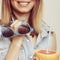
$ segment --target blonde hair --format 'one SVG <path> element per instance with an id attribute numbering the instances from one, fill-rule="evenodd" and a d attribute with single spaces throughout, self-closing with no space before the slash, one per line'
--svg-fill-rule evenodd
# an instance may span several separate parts
<path id="1" fill-rule="evenodd" d="M 42 21 L 41 22 L 42 18 L 42 10 L 43 0 L 36 0 L 36 3 L 34 7 L 31 11 L 31 13 L 29 19 L 30 19 L 29 23 L 34 29 L 37 33 L 40 33 L 41 29 L 41 25 Z M 12 16 L 11 12 L 13 11 L 11 11 L 10 0 L 2 0 L 2 20 L 1 21 L 3 25 L 5 25 L 9 24 L 9 20 L 10 20 Z"/>

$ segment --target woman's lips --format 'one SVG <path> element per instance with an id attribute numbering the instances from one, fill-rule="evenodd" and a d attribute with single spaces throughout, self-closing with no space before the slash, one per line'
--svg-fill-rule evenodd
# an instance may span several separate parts
<path id="1" fill-rule="evenodd" d="M 30 3 L 20 3 L 20 5 L 24 7 L 28 5 Z"/>
<path id="2" fill-rule="evenodd" d="M 22 2 L 18 1 L 18 2 L 22 7 L 26 7 L 30 2 Z"/>

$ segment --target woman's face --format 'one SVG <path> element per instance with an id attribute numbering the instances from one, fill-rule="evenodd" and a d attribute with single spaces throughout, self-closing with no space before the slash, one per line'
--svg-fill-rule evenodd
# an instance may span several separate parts
<path id="1" fill-rule="evenodd" d="M 18 12 L 25 13 L 30 12 L 33 7 L 34 7 L 35 3 L 36 0 L 10 0 L 11 2 L 11 4 L 12 8 Z"/>

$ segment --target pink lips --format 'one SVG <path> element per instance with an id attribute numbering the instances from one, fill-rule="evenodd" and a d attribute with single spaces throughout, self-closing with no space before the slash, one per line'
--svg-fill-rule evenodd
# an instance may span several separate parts
<path id="1" fill-rule="evenodd" d="M 31 1 L 17 1 L 22 7 L 26 7 L 30 2 Z"/>

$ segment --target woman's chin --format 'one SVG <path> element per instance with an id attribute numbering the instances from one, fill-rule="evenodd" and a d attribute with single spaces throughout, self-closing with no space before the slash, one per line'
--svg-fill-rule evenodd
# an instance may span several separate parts
<path id="1" fill-rule="evenodd" d="M 21 13 L 29 13 L 31 11 L 27 9 L 22 9 L 18 11 Z"/>

